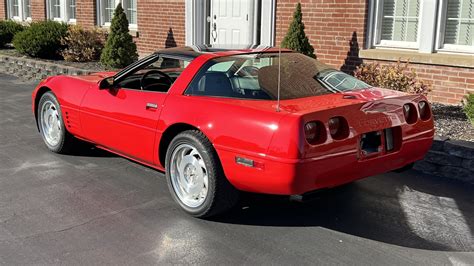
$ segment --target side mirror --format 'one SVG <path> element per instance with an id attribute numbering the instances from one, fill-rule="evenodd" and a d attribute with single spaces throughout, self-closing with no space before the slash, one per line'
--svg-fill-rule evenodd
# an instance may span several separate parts
<path id="1" fill-rule="evenodd" d="M 99 89 L 101 90 L 113 88 L 114 84 L 114 77 L 112 76 L 113 77 L 108 77 L 101 80 L 99 84 Z"/>

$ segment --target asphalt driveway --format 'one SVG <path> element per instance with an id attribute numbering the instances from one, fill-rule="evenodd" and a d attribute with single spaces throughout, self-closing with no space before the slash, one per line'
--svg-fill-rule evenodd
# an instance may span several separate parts
<path id="1" fill-rule="evenodd" d="M 239 207 L 227 215 L 211 221 L 192 218 L 180 211 L 169 195 L 163 174 L 107 152 L 84 146 L 73 155 L 58 155 L 49 152 L 43 144 L 32 117 L 30 97 L 34 84 L 22 82 L 11 76 L 0 74 L 0 264 L 161 264 L 165 263 L 232 264 L 401 264 L 474 264 L 474 186 L 423 175 L 413 171 L 400 174 L 391 173 L 372 177 L 346 186 L 321 193 L 314 201 L 306 204 L 291 202 L 282 197 L 246 195 Z"/>

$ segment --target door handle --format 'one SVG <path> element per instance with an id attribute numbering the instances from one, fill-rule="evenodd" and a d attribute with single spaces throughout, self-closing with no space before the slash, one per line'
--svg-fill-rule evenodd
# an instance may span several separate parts
<path id="1" fill-rule="evenodd" d="M 159 106 L 155 103 L 147 103 L 146 105 L 146 109 L 157 109 L 158 107 Z"/>

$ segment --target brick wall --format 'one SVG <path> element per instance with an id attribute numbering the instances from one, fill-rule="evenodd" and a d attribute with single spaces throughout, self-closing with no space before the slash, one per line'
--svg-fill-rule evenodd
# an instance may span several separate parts
<path id="1" fill-rule="evenodd" d="M 37 21 L 46 19 L 46 9 L 45 0 L 31 0 L 31 12 L 32 20 Z"/>
<path id="2" fill-rule="evenodd" d="M 317 58 L 334 67 L 350 72 L 354 69 L 356 64 L 362 62 L 358 57 L 358 51 L 363 47 L 366 17 L 366 0 L 320 0 L 316 1 L 306 0 L 277 0 L 276 39 L 276 45 L 280 44 L 288 29 L 289 24 L 292 19 L 294 11 L 298 2 L 302 4 L 303 21 L 305 25 L 305 31 L 311 43 L 315 49 Z"/>
<path id="3" fill-rule="evenodd" d="M 0 20 L 2 20 L 6 19 L 6 0 L 5 0 L 1 2 L 0 3 Z"/>
<path id="4" fill-rule="evenodd" d="M 185 0 L 138 0 L 138 28 L 139 36 L 136 40 L 140 55 L 147 54 L 166 47 L 184 46 L 185 42 Z"/>
<path id="5" fill-rule="evenodd" d="M 76 20 L 77 24 L 81 25 L 81 26 L 90 28 L 96 26 L 97 22 L 96 21 L 96 0 L 76 0 Z"/>
<path id="6" fill-rule="evenodd" d="M 465 95 L 469 93 L 474 93 L 474 69 L 470 68 L 435 65 L 431 65 L 410 63 L 410 69 L 415 70 L 421 79 L 431 85 L 432 90 L 427 97 L 430 101 L 449 104 L 459 104 Z M 364 63 L 379 62 L 381 65 L 392 64 L 395 62 L 390 62 L 378 60 L 370 60 L 365 59 Z"/>

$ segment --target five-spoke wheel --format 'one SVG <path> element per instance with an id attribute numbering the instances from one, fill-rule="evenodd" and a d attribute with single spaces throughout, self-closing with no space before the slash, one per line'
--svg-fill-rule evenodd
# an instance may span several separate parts
<path id="1" fill-rule="evenodd" d="M 177 135 L 171 142 L 168 148 L 166 156 L 166 175 L 169 188 L 173 198 L 181 207 L 186 212 L 196 217 L 208 217 L 219 214 L 228 210 L 235 205 L 238 199 L 238 191 L 230 184 L 225 176 L 216 152 L 211 143 L 202 132 L 195 130 L 188 130 Z"/>
<path id="2" fill-rule="evenodd" d="M 45 143 L 49 150 L 58 153 L 64 153 L 68 152 L 72 145 L 73 137 L 65 128 L 59 103 L 52 92 L 46 92 L 41 97 L 37 109 L 37 120 L 38 128 Z"/>

